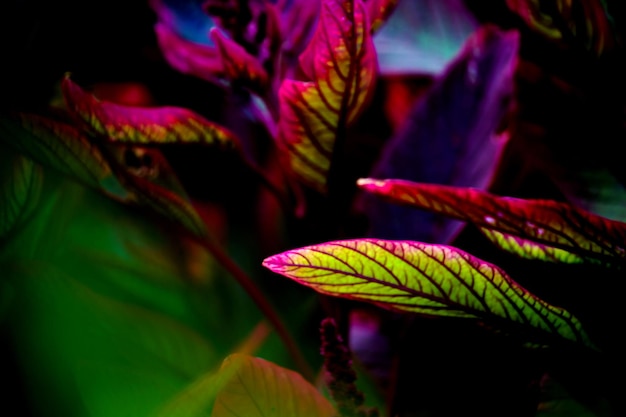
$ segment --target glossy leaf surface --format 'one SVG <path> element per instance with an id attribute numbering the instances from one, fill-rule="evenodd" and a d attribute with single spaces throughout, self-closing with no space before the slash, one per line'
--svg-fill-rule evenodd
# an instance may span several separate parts
<path id="1" fill-rule="evenodd" d="M 492 26 L 484 26 L 473 34 L 457 57 L 411 110 L 405 123 L 385 145 L 369 176 L 377 178 L 395 178 L 419 182 L 483 188 L 489 184 L 495 170 L 507 136 L 498 130 L 509 108 L 514 88 L 514 78 L 519 40 L 516 32 L 504 31 Z M 437 243 L 447 243 L 460 231 L 461 223 L 443 217 L 398 206 L 364 195 L 361 206 L 369 221 L 369 236 L 390 239 L 409 239 Z"/>
<path id="2" fill-rule="evenodd" d="M 471 222 L 480 227 L 489 231 L 488 236 L 504 248 L 519 254 L 525 253 L 530 257 L 543 259 L 576 262 L 583 258 L 622 263 L 626 260 L 626 223 L 610 220 L 587 212 L 569 204 L 548 200 L 528 200 L 497 196 L 480 190 L 415 183 L 399 180 L 384 180 L 362 179 L 357 182 L 361 188 L 381 196 L 391 201 L 443 214 L 457 219 Z"/>
<path id="3" fill-rule="evenodd" d="M 411 312 L 429 316 L 441 316 L 513 322 L 555 336 L 592 346 L 578 320 L 566 310 L 551 305 L 524 289 L 499 268 L 456 248 L 442 245 L 431 245 L 419 242 L 368 239 L 329 242 L 288 251 L 265 259 L 263 265 L 271 270 L 312 288 L 320 293 L 369 302 L 391 310 Z"/>
<path id="4" fill-rule="evenodd" d="M 361 0 L 324 0 L 321 6 L 321 12 L 317 28 L 307 48 L 300 57 L 302 69 L 310 81 L 284 80 L 279 91 L 279 104 L 281 117 L 279 123 L 279 143 L 290 168 L 298 178 L 320 191 L 325 191 L 327 178 L 337 138 L 349 123 L 355 120 L 363 108 L 372 89 L 376 70 L 376 56 L 370 34 L 365 7 Z"/>
<path id="5" fill-rule="evenodd" d="M 219 146 L 225 148 L 233 148 L 236 144 L 236 140 L 232 133 L 220 126 L 187 109 L 175 107 L 162 107 L 148 108 L 125 106 L 99 100 L 66 77 L 62 83 L 62 89 L 68 108 L 96 133 L 116 142 L 150 145 L 173 143 L 196 143 Z"/>
<path id="6" fill-rule="evenodd" d="M 211 417 L 236 417 L 240 416 L 253 417 L 290 417 L 294 416 L 307 417 L 335 417 L 336 412 L 330 402 L 300 375 L 295 372 L 262 359 L 240 354 L 234 354 L 226 358 L 218 374 L 220 381 L 221 388 L 216 398 Z"/>

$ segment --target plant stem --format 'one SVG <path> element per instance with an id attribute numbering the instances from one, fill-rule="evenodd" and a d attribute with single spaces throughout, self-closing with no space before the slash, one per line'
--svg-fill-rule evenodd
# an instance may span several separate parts
<path id="1" fill-rule="evenodd" d="M 222 266 L 227 271 L 232 275 L 246 292 L 266 318 L 270 323 L 285 346 L 293 361 L 296 367 L 305 379 L 310 382 L 315 381 L 315 374 L 312 368 L 306 359 L 280 316 L 268 299 L 240 266 L 233 261 L 223 249 L 208 238 L 206 238 L 198 241 L 202 246 L 209 251 Z"/>

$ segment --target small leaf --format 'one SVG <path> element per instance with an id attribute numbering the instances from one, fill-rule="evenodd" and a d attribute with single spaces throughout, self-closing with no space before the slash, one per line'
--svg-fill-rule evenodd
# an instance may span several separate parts
<path id="1" fill-rule="evenodd" d="M 307 48 L 299 58 L 303 71 L 311 81 L 284 80 L 279 91 L 279 104 L 281 117 L 279 123 L 279 145 L 291 169 L 298 178 L 320 191 L 324 192 L 336 141 L 347 125 L 355 120 L 363 108 L 373 88 L 376 71 L 376 56 L 370 34 L 365 7 L 361 0 L 324 0 L 321 6 L 321 13 L 317 28 Z"/>
<path id="2" fill-rule="evenodd" d="M 576 318 L 564 309 L 553 306 L 533 295 L 514 281 L 499 268 L 456 248 L 442 245 L 433 245 L 417 242 L 367 239 L 330 242 L 291 250 L 265 259 L 262 264 L 269 269 L 325 294 L 369 302 L 390 310 L 411 312 L 429 316 L 439 316 L 469 318 L 514 323 L 574 342 L 580 342 L 589 347 L 593 346 Z"/>
<path id="3" fill-rule="evenodd" d="M 130 196 L 113 173 L 111 167 L 99 149 L 91 143 L 83 133 L 71 125 L 40 116 L 25 114 L 19 114 L 12 118 L 0 118 L 0 141 L 4 141 L 6 144 L 43 165 L 53 168 L 93 188 L 98 189 L 117 199 L 126 199 Z"/>
<path id="4" fill-rule="evenodd" d="M 363 189 L 384 197 L 390 201 L 409 205 L 473 223 L 479 227 L 489 231 L 488 236 L 503 247 L 516 253 L 525 252 L 541 259 L 550 259 L 562 261 L 576 261 L 580 258 L 622 263 L 626 260 L 626 223 L 610 220 L 585 211 L 566 203 L 547 200 L 528 200 L 506 197 L 501 197 L 482 191 L 474 189 L 415 183 L 401 180 L 386 180 L 360 179 L 357 184 Z M 522 247 L 529 241 L 540 244 L 535 246 L 530 251 Z M 518 242 L 510 236 L 522 238 Z"/>
<path id="5" fill-rule="evenodd" d="M 226 358 L 218 374 L 220 381 L 221 388 L 216 398 L 211 417 L 264 417 L 268 416 L 279 417 L 332 417 L 337 414 L 329 401 L 325 398 L 311 385 L 295 372 L 279 366 L 260 358 L 255 358 L 241 354 L 234 354 Z"/>
<path id="6" fill-rule="evenodd" d="M 267 88 L 269 80 L 269 76 L 257 58 L 250 54 L 240 45 L 234 41 L 224 36 L 219 29 L 213 28 L 209 33 L 212 40 L 215 44 L 223 65 L 223 70 L 226 77 L 232 82 L 239 83 L 257 93 L 263 92 Z"/>
<path id="7" fill-rule="evenodd" d="M 223 148 L 232 148 L 236 146 L 237 141 L 233 134 L 223 127 L 209 121 L 197 114 L 187 109 L 175 107 L 144 108 L 140 107 L 125 106 L 98 100 L 93 96 L 84 91 L 66 76 L 62 83 L 62 91 L 68 107 L 78 118 L 97 134 L 102 136 L 114 142 L 131 143 L 145 145 L 176 143 L 198 143 L 219 146 Z"/>

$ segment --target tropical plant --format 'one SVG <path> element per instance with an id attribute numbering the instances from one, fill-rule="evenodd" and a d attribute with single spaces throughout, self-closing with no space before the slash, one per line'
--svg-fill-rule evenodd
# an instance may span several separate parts
<path id="1" fill-rule="evenodd" d="M 451 416 L 621 416 L 622 343 L 619 335 L 621 282 L 626 260 L 626 177 L 618 152 L 624 134 L 623 15 L 616 2 L 596 0 L 541 2 L 531 0 L 482 2 L 454 0 L 189 1 L 153 0 L 154 32 L 163 68 L 149 88 L 126 84 L 124 97 L 78 70 L 62 69 L 56 92 L 43 104 L 3 101 L 0 117 L 0 310 L 6 342 L 7 381 L 16 387 L 6 402 L 21 407 L 20 415 L 115 416 Z M 209 91 L 220 105 L 211 108 L 188 97 L 197 91 Z M 571 139 L 582 134 L 595 138 L 593 143 Z M 165 98 L 163 78 L 174 83 Z"/>

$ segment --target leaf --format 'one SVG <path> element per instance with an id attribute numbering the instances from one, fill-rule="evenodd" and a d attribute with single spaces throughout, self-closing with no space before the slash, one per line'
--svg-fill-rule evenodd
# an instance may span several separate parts
<path id="1" fill-rule="evenodd" d="M 217 84 L 223 73 L 222 61 L 218 52 L 214 47 L 200 43 L 195 43 L 180 36 L 163 22 L 157 22 L 154 28 L 159 46 L 166 60 L 170 66 L 181 73 L 197 77 L 203 80 Z"/>
<path id="2" fill-rule="evenodd" d="M 575 39 L 597 55 L 601 55 L 605 50 L 610 49 L 615 45 L 615 34 L 604 0 L 559 0 L 549 7 L 538 0 L 507 0 L 506 4 L 514 12 L 520 16 L 531 29 L 554 41 L 570 42 Z"/>
<path id="3" fill-rule="evenodd" d="M 252 417 L 290 417 L 294 416 L 305 417 L 332 417 L 337 414 L 331 404 L 311 385 L 295 372 L 260 358 L 255 358 L 241 354 L 233 354 L 225 359 L 218 375 L 220 382 L 221 388 L 216 397 L 211 417 L 235 417 L 239 416 Z"/>
<path id="4" fill-rule="evenodd" d="M 502 150 L 506 142 L 506 134 L 499 134 L 498 130 L 512 102 L 519 38 L 516 32 L 501 30 L 493 26 L 484 26 L 474 33 L 454 61 L 412 109 L 406 122 L 384 147 L 369 176 L 377 178 L 394 178 L 420 182 L 484 188 L 488 185 L 495 170 Z M 457 222 L 428 213 L 392 205 L 366 195 L 359 204 L 369 221 L 369 236 L 392 239 L 409 239 L 437 243 L 449 243 L 463 226 Z"/>
<path id="5" fill-rule="evenodd" d="M 502 247 L 516 253 L 524 252 L 531 257 L 540 259 L 576 262 L 583 258 L 587 260 L 622 263 L 626 260 L 626 223 L 610 220 L 585 211 L 569 204 L 555 201 L 531 199 L 527 200 L 508 197 L 501 197 L 479 190 L 464 188 L 415 183 L 399 180 L 386 180 L 360 179 L 357 184 L 364 190 L 382 196 L 391 201 L 439 213 L 461 220 L 472 222 L 477 226 L 488 231 L 487 235 Z"/>
<path id="6" fill-rule="evenodd" d="M 342 0 L 323 0 L 316 32 L 300 58 L 302 68 L 309 81 L 284 80 L 279 90 L 279 104 L 281 117 L 279 123 L 279 144 L 284 157 L 293 173 L 301 180 L 322 192 L 326 190 L 327 177 L 337 139 L 343 134 L 346 126 L 355 120 L 362 110 L 372 90 L 376 71 L 376 56 L 370 34 L 365 8 L 361 0 L 348 1 Z"/>
<path id="7" fill-rule="evenodd" d="M 141 205 L 148 207 L 176 224 L 181 226 L 197 237 L 207 237 L 207 232 L 206 225 L 191 203 L 184 197 L 164 187 L 158 185 L 148 180 L 131 174 L 126 177 L 126 186 L 134 191 L 136 201 Z"/>
<path id="8" fill-rule="evenodd" d="M 71 112 L 97 134 L 115 142 L 149 145 L 173 143 L 198 143 L 208 145 L 216 145 L 227 150 L 237 146 L 237 141 L 233 134 L 223 127 L 218 125 L 187 109 L 175 107 L 167 107 L 149 108 L 125 106 L 98 100 L 93 96 L 84 91 L 66 75 L 61 85 L 64 97 Z"/>
<path id="9" fill-rule="evenodd" d="M 423 315 L 481 319 L 487 321 L 515 323 L 530 329 L 538 330 L 545 336 L 555 336 L 593 347 L 578 320 L 566 310 L 553 306 L 533 295 L 514 281 L 499 268 L 454 247 L 407 241 L 395 241 L 371 239 L 359 239 L 329 242 L 288 251 L 266 258 L 262 264 L 272 271 L 288 277 L 321 293 L 351 299 L 369 302 L 391 310 L 417 313 Z"/>
<path id="10" fill-rule="evenodd" d="M 4 239 L 10 231 L 31 215 L 33 210 L 36 206 L 41 192 L 42 182 L 42 175 L 41 168 L 31 160 L 21 156 L 15 155 L 7 150 L 0 147 L 0 202 L 0 240 Z M 0 285 L 0 313 L 2 309 L 2 289 Z"/>
<path id="11" fill-rule="evenodd" d="M 239 44 L 223 35 L 220 29 L 214 28 L 210 30 L 210 38 L 215 44 L 220 57 L 225 75 L 231 82 L 239 83 L 255 92 L 260 93 L 264 91 L 268 87 L 269 79 L 267 72 L 256 57 L 250 54 Z"/>
<path id="12" fill-rule="evenodd" d="M 124 200 L 129 198 L 129 194 L 120 183 L 112 171 L 111 167 L 99 149 L 91 143 L 83 133 L 71 125 L 40 116 L 27 114 L 18 114 L 11 118 L 7 117 L 0 118 L 0 140 L 21 153 L 44 165 L 59 171 L 91 187 L 102 191 L 114 198 Z"/>

